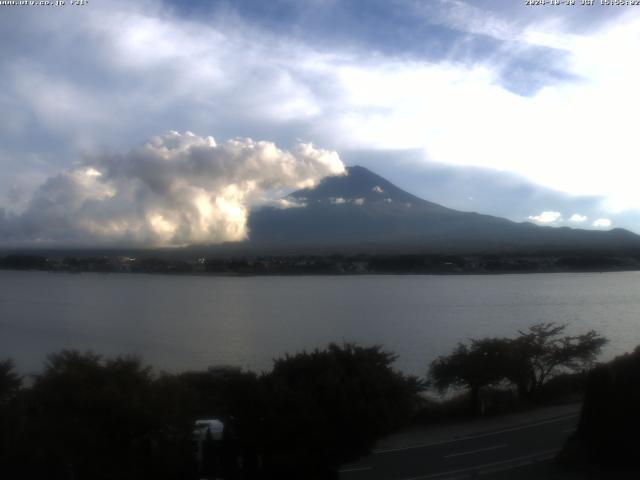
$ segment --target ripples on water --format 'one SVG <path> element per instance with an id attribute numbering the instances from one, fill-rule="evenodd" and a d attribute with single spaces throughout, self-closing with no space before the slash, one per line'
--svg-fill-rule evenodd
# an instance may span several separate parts
<path id="1" fill-rule="evenodd" d="M 607 359 L 640 345 L 640 273 L 415 276 L 220 277 L 118 274 L 64 274 L 0 271 L 0 358 L 13 357 L 22 371 L 39 371 L 46 354 L 65 348 L 90 349 L 106 355 L 137 354 L 159 369 L 173 370 L 196 369 L 219 364 L 233 364 L 256 370 L 269 370 L 273 359 L 284 353 L 323 347 L 330 342 L 354 341 L 362 345 L 380 344 L 398 354 L 397 367 L 409 373 L 424 375 L 431 359 L 448 352 L 458 341 L 485 336 L 512 336 L 536 322 L 568 323 L 570 334 L 595 329 L 611 340 L 601 358 Z"/>

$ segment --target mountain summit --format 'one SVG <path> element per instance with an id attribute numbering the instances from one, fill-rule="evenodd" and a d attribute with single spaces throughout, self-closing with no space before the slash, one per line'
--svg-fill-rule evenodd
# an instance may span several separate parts
<path id="1" fill-rule="evenodd" d="M 326 202 L 333 203 L 357 203 L 361 204 L 368 203 L 387 202 L 385 203 L 395 202 L 400 204 L 429 205 L 434 208 L 445 208 L 436 204 L 428 202 L 404 191 L 382 177 L 361 166 L 347 167 L 347 174 L 345 175 L 325 178 L 319 185 L 314 188 L 299 190 L 290 194 L 288 198 L 299 202 L 308 203 Z"/>
<path id="2" fill-rule="evenodd" d="M 300 249 L 305 248 L 369 252 L 389 251 L 478 253 L 492 251 L 504 251 L 553 249 L 558 250 L 602 250 L 640 248 L 640 236 L 624 230 L 598 231 L 538 226 L 528 222 L 520 223 L 489 215 L 453 210 L 417 197 L 397 187 L 387 180 L 363 167 L 348 167 L 346 175 L 327 177 L 315 187 L 296 191 L 285 198 L 290 208 L 278 208 L 268 207 L 252 212 L 249 219 L 250 243 L 254 246 Z"/>

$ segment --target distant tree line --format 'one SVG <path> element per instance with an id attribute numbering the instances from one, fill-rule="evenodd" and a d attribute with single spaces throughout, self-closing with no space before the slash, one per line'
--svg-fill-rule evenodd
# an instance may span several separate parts
<path id="1" fill-rule="evenodd" d="M 249 255 L 233 257 L 179 258 L 150 253 L 138 258 L 127 256 L 68 256 L 61 258 L 50 258 L 36 254 L 11 254 L 0 258 L 0 268 L 20 270 L 40 270 L 74 272 L 120 272 L 182 274 L 195 273 L 247 275 L 341 275 L 364 274 L 435 274 L 486 273 L 521 273 L 544 272 L 637 270 L 640 266 L 640 254 L 632 252 L 623 253 L 619 252 L 574 252 L 570 255 L 556 252 L 540 252 L 542 253 L 465 255 L 425 254 L 366 254 L 288 255 L 284 256 L 270 255 Z"/>

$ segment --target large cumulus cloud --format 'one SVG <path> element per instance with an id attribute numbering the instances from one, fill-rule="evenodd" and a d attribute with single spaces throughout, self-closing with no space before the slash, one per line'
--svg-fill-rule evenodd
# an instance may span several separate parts
<path id="1" fill-rule="evenodd" d="M 271 142 L 253 140 L 249 138 L 229 140 L 218 145 L 212 136 L 202 137 L 189 132 L 183 134 L 174 131 L 153 138 L 143 146 L 123 155 L 105 154 L 86 158 L 72 169 L 50 178 L 36 191 L 23 212 L 12 214 L 0 209 L 0 242 L 6 244 L 104 244 L 164 246 L 238 241 L 247 238 L 247 215 L 251 207 L 267 202 L 288 190 L 312 186 L 322 177 L 345 173 L 344 166 L 337 153 L 314 148 L 311 144 L 300 144 L 292 151 L 283 151 Z"/>

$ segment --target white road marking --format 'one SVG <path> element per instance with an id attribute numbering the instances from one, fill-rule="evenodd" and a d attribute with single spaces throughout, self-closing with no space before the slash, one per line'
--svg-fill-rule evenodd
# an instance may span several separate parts
<path id="1" fill-rule="evenodd" d="M 521 464 L 528 463 L 536 459 L 540 459 L 554 455 L 560 451 L 556 449 L 554 450 L 550 450 L 524 456 L 516 457 L 506 460 L 493 462 L 466 468 L 454 470 L 422 476 L 413 477 L 401 479 L 402 480 L 426 480 L 436 478 L 449 476 L 477 471 L 511 463 Z"/>
<path id="2" fill-rule="evenodd" d="M 340 473 L 352 472 L 361 471 L 371 470 L 373 468 L 370 466 L 364 466 L 360 467 L 355 467 L 340 469 L 339 472 Z"/>
<path id="3" fill-rule="evenodd" d="M 478 453 L 486 451 L 493 450 L 506 447 L 508 445 L 506 444 L 499 444 L 501 445 L 497 445 L 483 448 L 469 451 L 452 454 L 448 455 L 445 455 L 444 458 L 451 458 L 456 457 Z"/>
<path id="4" fill-rule="evenodd" d="M 505 429 L 487 433 L 463 437 L 444 441 L 420 444 L 412 445 L 405 447 L 375 450 L 371 453 L 376 454 L 380 454 L 389 453 L 407 450 L 424 448 L 439 445 L 486 437 L 503 433 L 526 429 L 547 424 L 566 420 L 566 419 L 579 416 L 579 413 L 575 413 L 552 419 Z"/>

